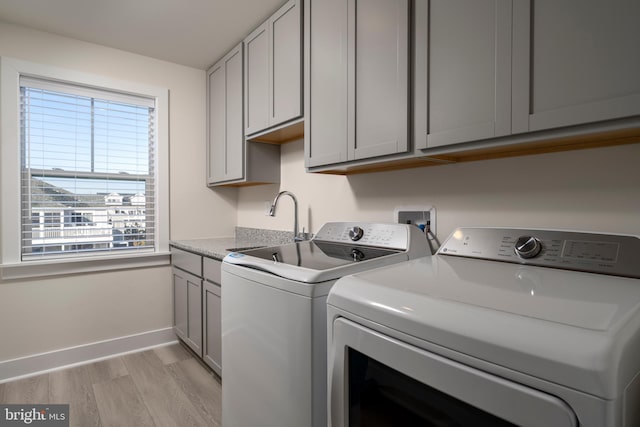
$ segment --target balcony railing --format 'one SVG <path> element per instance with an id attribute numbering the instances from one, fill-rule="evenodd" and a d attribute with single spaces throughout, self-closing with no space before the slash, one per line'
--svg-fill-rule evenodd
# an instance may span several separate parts
<path id="1" fill-rule="evenodd" d="M 97 226 L 85 226 L 63 227 L 56 227 L 32 228 L 32 244 L 38 244 L 67 243 L 71 241 L 82 242 L 109 242 L 113 240 L 113 231 L 111 227 Z"/>

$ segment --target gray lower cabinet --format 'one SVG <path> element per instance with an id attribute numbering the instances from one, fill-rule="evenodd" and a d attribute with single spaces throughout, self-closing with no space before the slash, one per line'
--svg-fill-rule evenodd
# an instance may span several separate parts
<path id="1" fill-rule="evenodd" d="M 222 353 L 221 330 L 221 262 L 216 260 L 204 257 L 203 264 L 204 280 L 202 294 L 202 313 L 203 335 L 203 350 L 202 355 L 204 362 L 220 375 L 222 374 Z"/>
<path id="2" fill-rule="evenodd" d="M 202 356 L 202 310 L 201 306 L 202 292 L 202 256 L 173 248 L 172 253 L 172 263 L 174 310 L 174 330 L 177 336 L 181 339 L 197 354 Z"/>
<path id="3" fill-rule="evenodd" d="M 279 182 L 280 174 L 280 151 L 279 146 L 257 143 L 247 142 L 244 137 L 243 102 L 243 45 L 241 42 L 207 71 L 207 186 L 226 185 L 247 185 L 253 183 L 270 183 Z"/>
<path id="4" fill-rule="evenodd" d="M 305 17 L 305 165 L 310 168 L 407 152 L 409 148 L 409 70 L 411 17 L 409 0 L 306 0 L 304 9 Z"/>
<path id="5" fill-rule="evenodd" d="M 222 371 L 221 356 L 221 265 L 220 261 L 175 248 L 171 248 L 172 256 L 174 328 L 176 335 L 198 355 L 220 376 Z"/>

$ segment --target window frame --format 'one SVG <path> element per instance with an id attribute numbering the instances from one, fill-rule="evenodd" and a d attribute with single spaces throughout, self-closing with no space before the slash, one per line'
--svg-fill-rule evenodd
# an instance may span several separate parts
<path id="1" fill-rule="evenodd" d="M 2 122 L 0 129 L 0 280 L 5 280 L 121 269 L 159 265 L 167 265 L 169 261 L 169 121 L 169 89 L 127 81 L 5 57 L 0 57 L 0 115 Z M 154 171 L 156 183 L 155 204 L 156 232 L 153 251 L 137 253 L 129 252 L 122 254 L 92 254 L 66 258 L 21 261 L 21 210 L 20 175 L 21 171 L 20 150 L 20 75 L 127 93 L 155 99 L 156 119 L 156 147 Z"/>

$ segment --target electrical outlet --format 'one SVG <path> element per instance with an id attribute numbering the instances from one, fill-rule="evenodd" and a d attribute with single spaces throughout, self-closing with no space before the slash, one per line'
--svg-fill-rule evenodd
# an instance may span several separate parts
<path id="1" fill-rule="evenodd" d="M 428 223 L 430 232 L 427 237 L 430 239 L 434 239 L 436 232 L 436 212 L 434 207 L 430 206 L 411 206 L 407 207 L 397 207 L 395 210 L 395 219 L 397 223 L 408 224 L 412 224 L 424 229 L 425 229 Z"/>

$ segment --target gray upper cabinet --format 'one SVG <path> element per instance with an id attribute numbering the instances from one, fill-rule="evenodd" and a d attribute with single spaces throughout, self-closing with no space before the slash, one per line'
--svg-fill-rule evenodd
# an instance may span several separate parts
<path id="1" fill-rule="evenodd" d="M 252 32 L 244 41 L 245 45 L 245 134 L 248 135 L 258 132 L 269 127 L 269 47 L 268 22 L 265 23 Z"/>
<path id="2" fill-rule="evenodd" d="M 532 132 L 564 128 L 575 135 L 590 133 L 590 127 L 568 130 L 569 126 L 590 124 L 640 115 L 640 26 L 636 24 L 640 13 L 640 2 L 633 0 L 617 0 L 605 3 L 595 0 L 473 0 L 417 0 L 415 4 L 414 99 L 414 132 L 416 149 L 428 149 L 423 153 L 446 153 L 451 144 L 482 141 L 484 148 L 493 144 L 518 145 L 518 139 L 527 143 L 554 138 L 554 132 L 538 136 Z M 503 138 L 513 135 L 512 142 Z M 473 150 L 475 146 L 467 145 L 466 149 Z"/>
<path id="3" fill-rule="evenodd" d="M 640 115 L 640 26 L 638 22 L 640 15 L 640 3 L 636 0 L 614 0 L 605 2 L 596 0 L 541 0 L 521 1 L 515 0 L 514 5 L 514 96 L 513 133 L 542 130 Z"/>
<path id="4" fill-rule="evenodd" d="M 279 146 L 248 142 L 244 138 L 243 65 L 243 44 L 240 43 L 207 71 L 207 182 L 208 186 L 227 185 L 240 186 L 280 182 L 280 153 Z"/>
<path id="5" fill-rule="evenodd" d="M 284 5 L 262 25 L 252 32 L 245 40 L 245 134 L 248 136 L 296 119 L 302 116 L 302 27 L 301 0 L 290 0 Z"/>
<path id="6" fill-rule="evenodd" d="M 243 68 L 242 44 L 239 44 L 220 60 L 210 68 L 207 74 L 208 98 L 207 102 L 208 124 L 208 164 L 207 183 L 211 184 L 242 179 L 244 175 L 244 160 L 243 104 L 242 99 L 243 90 L 242 73 Z"/>
<path id="7" fill-rule="evenodd" d="M 354 129 L 356 133 L 348 139 L 349 154 L 347 158 L 356 160 L 408 151 L 409 69 L 409 47 L 410 25 L 409 4 L 407 0 L 356 0 L 349 2 L 350 14 L 355 16 L 355 23 L 349 28 L 348 39 L 353 61 L 350 68 L 355 71 L 347 77 L 354 80 L 349 86 L 349 104 L 354 111 L 349 113 L 355 117 Z"/>
<path id="8" fill-rule="evenodd" d="M 309 168 L 406 152 L 409 150 L 409 67 L 410 9 L 408 0 L 306 0 L 305 5 L 305 94 L 305 165 Z"/>
<path id="9" fill-rule="evenodd" d="M 415 142 L 417 148 L 427 148 L 506 135 L 511 134 L 511 48 L 512 0 L 431 0 L 416 2 L 416 63 L 416 104 L 416 121 Z"/>
<path id="10" fill-rule="evenodd" d="M 291 0 L 276 12 L 269 21 L 270 72 L 270 126 L 274 126 L 302 116 L 302 25 L 301 0 Z"/>
<path id="11" fill-rule="evenodd" d="M 347 57 L 348 4 L 346 0 L 305 0 L 305 113 L 305 166 L 309 167 L 339 163 L 347 160 Z"/>

